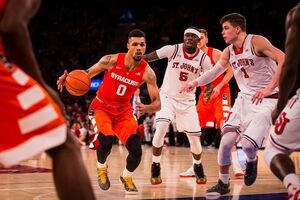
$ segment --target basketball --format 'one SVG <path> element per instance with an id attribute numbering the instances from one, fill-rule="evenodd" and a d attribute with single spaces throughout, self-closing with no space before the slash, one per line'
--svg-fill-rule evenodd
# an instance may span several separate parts
<path id="1" fill-rule="evenodd" d="M 66 78 L 65 85 L 65 86 L 68 92 L 72 95 L 77 96 L 81 96 L 88 92 L 89 89 L 91 84 L 91 80 L 87 73 L 85 71 L 81 70 L 74 70 L 70 72 Z"/>

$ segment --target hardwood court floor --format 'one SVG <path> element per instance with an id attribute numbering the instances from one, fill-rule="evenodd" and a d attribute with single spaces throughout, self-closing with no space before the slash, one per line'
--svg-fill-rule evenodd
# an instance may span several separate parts
<path id="1" fill-rule="evenodd" d="M 188 148 L 182 147 L 167 147 L 163 149 L 163 154 L 161 168 L 163 183 L 159 185 L 153 186 L 150 183 L 150 172 L 152 160 L 152 154 L 151 147 L 147 146 L 143 146 L 143 157 L 140 165 L 134 175 L 134 181 L 140 192 L 136 195 L 125 195 L 123 186 L 118 179 L 124 169 L 127 152 L 123 145 L 114 145 L 112 152 L 108 160 L 109 170 L 109 176 L 111 183 L 111 188 L 107 191 L 102 191 L 97 185 L 95 152 L 84 147 L 82 149 L 82 154 L 86 164 L 97 199 L 180 199 L 205 199 L 205 191 L 210 187 L 216 183 L 218 175 L 217 158 L 217 150 L 213 149 L 204 149 L 202 161 L 208 180 L 207 184 L 203 185 L 197 185 L 194 178 L 179 178 L 179 173 L 187 169 L 191 163 L 191 155 Z M 0 169 L 0 200 L 50 200 L 59 199 L 56 195 L 52 179 L 52 175 L 49 171 L 51 164 L 50 160 L 45 154 L 41 154 L 34 159 L 22 162 L 21 165 L 10 169 Z M 230 197 L 223 197 L 220 199 L 269 199 L 261 194 L 271 194 L 270 199 L 282 199 L 286 191 L 279 180 L 276 179 L 266 167 L 262 158 L 262 152 L 259 152 L 259 164 L 258 177 L 254 185 L 249 187 L 244 186 L 243 179 L 237 179 L 231 176 L 231 190 Z M 300 157 L 298 153 L 292 155 L 297 167 L 297 173 L 299 173 Z M 247 194 L 255 196 L 242 196 Z M 279 197 L 275 196 L 279 193 Z"/>

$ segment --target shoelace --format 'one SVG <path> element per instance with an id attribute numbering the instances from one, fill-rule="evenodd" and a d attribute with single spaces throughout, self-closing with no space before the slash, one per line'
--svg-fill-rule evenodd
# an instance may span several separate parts
<path id="1" fill-rule="evenodd" d="M 106 183 L 107 179 L 107 175 L 106 177 L 107 172 L 106 168 L 100 168 L 98 174 L 98 175 L 100 178 L 101 183 L 104 183 L 102 184 Z"/>
<path id="2" fill-rule="evenodd" d="M 124 179 L 126 184 L 129 189 L 133 189 L 136 187 L 134 185 L 131 177 L 123 177 L 123 179 Z"/>

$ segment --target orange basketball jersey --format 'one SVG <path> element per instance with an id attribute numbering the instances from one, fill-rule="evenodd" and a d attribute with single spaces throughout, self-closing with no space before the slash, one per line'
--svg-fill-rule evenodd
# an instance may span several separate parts
<path id="1" fill-rule="evenodd" d="M 207 55 L 208 55 L 211 61 L 211 63 L 213 66 L 217 63 L 216 62 L 215 60 L 214 62 L 213 55 L 214 48 L 208 47 L 207 51 Z M 225 73 L 223 73 L 212 82 L 213 87 L 216 87 L 223 79 L 225 75 Z M 222 91 L 226 89 L 226 87 L 230 87 L 229 86 L 228 82 L 226 85 L 225 84 L 221 90 Z M 201 88 L 202 92 L 205 88 L 205 86 L 202 86 Z"/>
<path id="2" fill-rule="evenodd" d="M 125 66 L 125 53 L 119 53 L 116 64 L 108 71 L 105 73 L 103 83 L 99 88 L 97 93 L 97 97 L 106 104 L 112 106 L 117 106 L 130 105 L 130 101 L 135 91 L 139 88 L 143 81 L 143 75 L 148 62 L 142 60 L 135 70 L 128 71 Z"/>

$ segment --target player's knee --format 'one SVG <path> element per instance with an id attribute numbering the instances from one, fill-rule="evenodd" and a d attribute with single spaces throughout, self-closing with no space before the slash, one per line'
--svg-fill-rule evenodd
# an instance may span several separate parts
<path id="1" fill-rule="evenodd" d="M 197 136 L 195 136 L 187 135 L 188 139 L 190 143 L 190 148 L 192 153 L 198 155 L 202 153 L 202 149 L 200 141 L 200 138 Z"/>
<path id="2" fill-rule="evenodd" d="M 129 153 L 133 158 L 138 159 L 140 160 L 142 155 L 141 141 L 140 140 L 139 136 L 136 134 L 132 135 L 128 138 L 128 139 L 126 143 L 126 148 L 127 148 Z"/>
<path id="3" fill-rule="evenodd" d="M 243 137 L 241 140 L 241 142 L 243 150 L 249 159 L 250 158 L 255 158 L 256 154 L 257 154 L 258 146 L 254 144 L 247 139 Z"/>
<path id="4" fill-rule="evenodd" d="M 98 147 L 105 149 L 109 149 L 109 151 L 112 147 L 114 139 L 114 136 L 105 136 L 104 134 L 100 133 L 99 132 L 98 138 L 100 146 Z"/>
<path id="5" fill-rule="evenodd" d="M 225 134 L 225 137 L 222 138 L 219 148 L 218 153 L 218 163 L 220 166 L 229 165 L 231 164 L 231 151 L 234 144 L 234 142 L 231 138 L 227 138 Z"/>
<path id="6" fill-rule="evenodd" d="M 157 122 L 157 123 L 154 137 L 152 141 L 152 145 L 157 148 L 158 148 L 162 147 L 164 142 L 164 138 L 169 127 L 169 122 L 164 122 L 161 121 Z"/>

